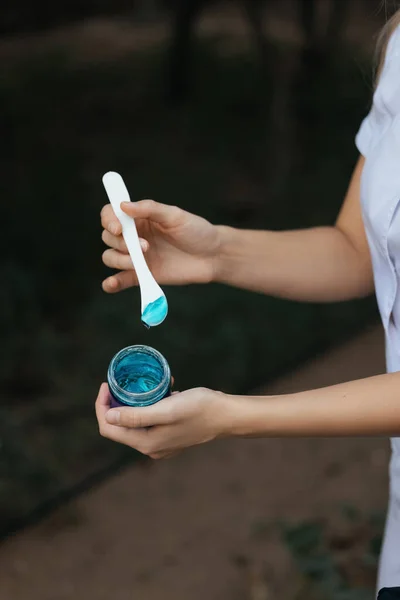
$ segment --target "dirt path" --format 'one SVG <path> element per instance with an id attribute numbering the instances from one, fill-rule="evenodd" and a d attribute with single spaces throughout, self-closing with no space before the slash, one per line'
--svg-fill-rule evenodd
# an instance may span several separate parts
<path id="1" fill-rule="evenodd" d="M 216 443 L 188 451 L 175 460 L 140 466 L 134 465 L 64 508 L 39 525 L 21 533 L 0 546 L 0 599 L 5 600 L 173 600 L 213 600 L 266 599 L 277 589 L 281 598 L 292 598 L 297 585 L 295 568 L 280 538 L 276 522 L 319 518 L 333 519 L 343 505 L 356 506 L 367 513 L 384 508 L 386 499 L 388 443 L 384 440 L 306 440 L 235 440 Z M 383 372 L 383 347 L 381 331 L 374 329 L 343 347 L 317 359 L 268 388 L 271 393 L 304 389 Z"/>

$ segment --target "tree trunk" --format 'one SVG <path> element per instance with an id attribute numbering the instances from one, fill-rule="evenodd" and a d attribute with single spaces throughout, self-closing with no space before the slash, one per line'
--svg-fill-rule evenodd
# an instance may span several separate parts
<path id="1" fill-rule="evenodd" d="M 196 21 L 205 3 L 204 0 L 178 0 L 175 8 L 172 45 L 170 50 L 169 61 L 168 100 L 174 105 L 182 104 L 187 98 L 189 94 L 191 84 L 190 80 L 191 66 L 191 61 L 193 50 L 193 40 Z"/>
<path id="2" fill-rule="evenodd" d="M 256 48 L 258 52 L 263 73 L 267 71 L 269 64 L 269 57 L 268 44 L 264 34 L 263 21 L 265 1 L 263 0 L 243 0 L 240 2 L 243 7 L 246 16 L 250 25 L 251 30 L 254 37 Z"/>

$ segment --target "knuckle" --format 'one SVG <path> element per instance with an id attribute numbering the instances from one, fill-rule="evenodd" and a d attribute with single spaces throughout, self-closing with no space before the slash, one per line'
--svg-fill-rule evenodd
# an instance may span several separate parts
<path id="1" fill-rule="evenodd" d="M 111 205 L 107 204 L 103 206 L 100 212 L 101 221 L 104 222 L 108 220 L 110 216 Z"/>
<path id="2" fill-rule="evenodd" d="M 122 286 L 119 275 L 118 273 L 112 276 L 112 290 L 108 289 L 110 284 L 107 278 L 106 283 L 107 281 L 107 283 L 105 291 L 113 293 L 120 291 L 122 288 Z"/>
<path id="3" fill-rule="evenodd" d="M 207 388 L 203 387 L 198 387 L 197 389 L 196 387 L 196 391 L 200 396 L 200 394 L 203 395 L 207 393 Z"/>
<path id="4" fill-rule="evenodd" d="M 159 460 L 163 457 L 162 453 L 156 453 L 158 452 L 149 454 L 149 457 L 153 460 Z"/>
<path id="5" fill-rule="evenodd" d="M 140 425 L 141 420 L 140 416 L 135 414 L 128 414 L 126 420 L 125 424 L 127 427 L 134 428 L 141 428 L 141 423 Z"/>
<path id="6" fill-rule="evenodd" d="M 137 448 L 137 449 L 140 453 L 144 455 L 149 456 L 153 453 L 153 450 L 150 445 L 146 443 L 141 443 Z"/>
<path id="7" fill-rule="evenodd" d="M 102 255 L 102 259 L 103 263 L 107 266 L 110 266 L 109 253 L 110 255 L 109 250 L 105 250 Z"/>
<path id="8" fill-rule="evenodd" d="M 110 245 L 114 246 L 121 254 L 121 255 L 126 256 L 128 255 L 128 250 L 124 240 L 122 236 L 113 236 L 111 240 L 110 241 Z"/>
<path id="9" fill-rule="evenodd" d="M 165 420 L 167 424 L 171 424 L 175 422 L 178 419 L 179 415 L 179 410 L 176 404 L 171 402 L 171 403 L 168 407 L 168 411 L 166 411 L 165 418 Z"/>
<path id="10" fill-rule="evenodd" d="M 170 205 L 170 210 L 171 218 L 175 221 L 179 221 L 182 217 L 184 213 L 184 211 L 179 207 L 175 205 L 171 206 Z"/>
<path id="11" fill-rule="evenodd" d="M 137 414 L 130 411 L 133 409 L 126 409 L 121 411 L 120 421 L 120 425 L 121 425 L 128 428 L 135 428 L 139 427 L 138 422 L 139 419 Z"/>
<path id="12" fill-rule="evenodd" d="M 119 251 L 109 248 L 103 252 L 102 259 L 104 264 L 109 267 L 116 269 L 125 270 L 129 268 L 129 257 L 120 253 Z"/>
<path id="13" fill-rule="evenodd" d="M 124 270 L 132 269 L 132 264 L 129 255 L 124 254 L 122 253 L 118 250 L 119 251 L 113 251 L 113 263 L 116 267 L 117 269 Z"/>
<path id="14" fill-rule="evenodd" d="M 148 210 L 152 210 L 155 208 L 156 204 L 156 202 L 152 199 L 146 199 L 142 201 L 144 202 L 143 203 Z"/>

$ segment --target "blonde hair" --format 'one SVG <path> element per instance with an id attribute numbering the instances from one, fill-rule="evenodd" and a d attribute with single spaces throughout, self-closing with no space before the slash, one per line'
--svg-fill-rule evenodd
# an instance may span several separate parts
<path id="1" fill-rule="evenodd" d="M 392 34 L 398 25 L 400 25 L 400 9 L 398 9 L 387 22 L 381 31 L 378 37 L 376 48 L 375 63 L 375 82 L 377 83 L 379 79 L 384 63 L 387 49 L 390 38 Z"/>

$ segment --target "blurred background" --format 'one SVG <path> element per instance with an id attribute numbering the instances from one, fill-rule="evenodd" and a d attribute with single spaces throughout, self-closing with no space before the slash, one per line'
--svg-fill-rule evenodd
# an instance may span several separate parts
<path id="1" fill-rule="evenodd" d="M 148 197 L 183 207 L 214 222 L 249 228 L 287 229 L 332 223 L 340 207 L 357 154 L 353 139 L 370 103 L 373 86 L 373 53 L 376 34 L 397 4 L 371 0 L 263 0 L 83 0 L 79 2 L 3 0 L 0 10 L 0 109 L 2 148 L 2 205 L 0 311 L 2 358 L 0 365 L 0 531 L 4 537 L 54 510 L 62 501 L 108 478 L 118 467 L 139 457 L 99 437 L 93 411 L 94 400 L 112 355 L 127 344 L 146 343 L 160 350 L 169 361 L 179 389 L 201 385 L 236 393 L 249 393 L 326 349 L 350 338 L 378 318 L 374 299 L 334 305 L 301 305 L 214 285 L 166 289 L 171 312 L 164 326 L 146 332 L 139 321 L 139 293 L 134 289 L 112 297 L 102 293 L 101 282 L 107 273 L 101 261 L 102 246 L 99 212 L 107 200 L 100 180 L 105 171 L 118 170 L 125 178 L 133 200 Z M 313 554 L 323 533 L 320 524 L 299 524 L 284 537 L 301 558 L 303 549 L 317 570 L 317 580 L 332 577 L 336 549 L 318 559 Z M 382 516 L 373 514 L 361 545 L 371 573 L 375 570 Z M 344 599 L 359 582 L 349 579 L 341 587 Z M 114 598 L 157 598 L 143 591 L 136 595 L 114 595 Z M 356 517 L 356 507 L 346 506 L 344 511 L 352 523 Z M 374 580 L 368 576 L 366 597 L 372 597 Z M 292 565 L 293 574 L 307 570 L 301 562 Z M 239 571 L 247 560 L 239 555 L 235 558 Z M 306 593 L 319 598 L 313 583 Z M 262 523 L 256 526 L 256 537 L 264 532 Z"/>

